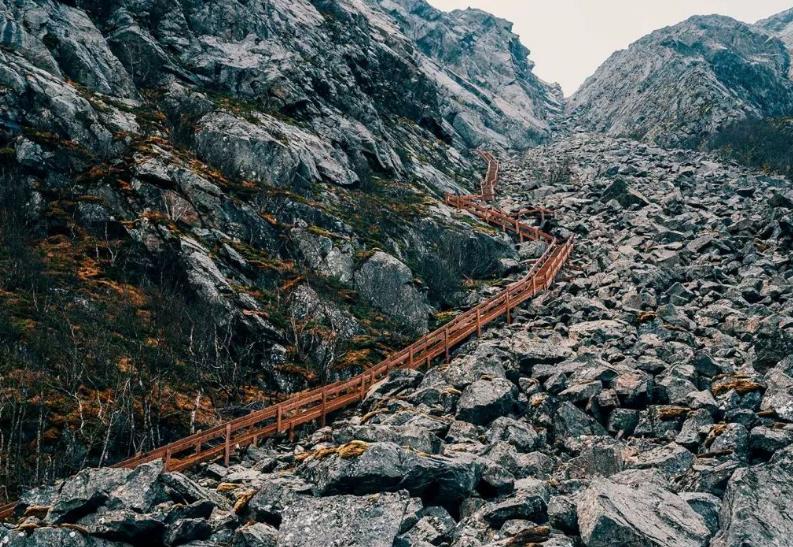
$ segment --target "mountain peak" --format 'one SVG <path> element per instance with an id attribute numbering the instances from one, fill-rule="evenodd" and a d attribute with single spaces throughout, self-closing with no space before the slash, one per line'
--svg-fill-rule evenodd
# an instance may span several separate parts
<path id="1" fill-rule="evenodd" d="M 613 135 L 643 138 L 673 146 L 696 144 L 728 122 L 750 116 L 760 117 L 781 115 L 793 109 L 793 85 L 787 77 L 790 66 L 790 56 L 782 41 L 768 39 L 767 32 L 729 17 L 717 15 L 698 15 L 672 26 L 657 30 L 611 56 L 584 84 L 569 101 L 568 110 L 582 124 Z"/>

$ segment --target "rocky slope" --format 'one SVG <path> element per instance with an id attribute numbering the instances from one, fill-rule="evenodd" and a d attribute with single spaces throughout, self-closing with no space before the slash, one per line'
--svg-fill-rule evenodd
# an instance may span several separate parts
<path id="1" fill-rule="evenodd" d="M 337 418 L 328 428 L 301 431 L 296 445 L 277 441 L 236 456 L 230 469 L 210 464 L 187 475 L 163 474 L 158 464 L 133 470 L 88 470 L 54 487 L 31 491 L 22 498 L 29 514 L 20 526 L 5 533 L 11 545 L 39 546 L 61 539 L 75 545 L 114 545 L 146 541 L 171 545 L 455 545 L 689 545 L 694 546 L 785 545 L 793 529 L 786 503 L 793 491 L 793 394 L 790 249 L 793 245 L 793 195 L 788 182 L 688 151 L 668 151 L 630 141 L 580 134 L 518 157 L 506 170 L 500 205 L 508 210 L 538 204 L 554 208 L 559 217 L 545 228 L 579 237 L 574 259 L 553 290 L 518 311 L 514 324 L 495 328 L 458 350 L 450 364 L 419 372 L 396 372 L 371 390 L 361 407 Z M 537 244 L 525 243 L 520 255 L 537 256 Z"/>
<path id="2" fill-rule="evenodd" d="M 517 255 L 506 237 L 470 219 L 453 216 L 438 198 L 477 182 L 481 166 L 467 151 L 472 145 L 522 145 L 543 138 L 551 108 L 538 107 L 531 122 L 507 124 L 509 89 L 474 85 L 459 77 L 457 92 L 438 80 L 444 72 L 379 4 L 347 0 L 100 1 L 0 0 L 0 343 L 3 385 L 0 401 L 4 482 L 28 484 L 155 445 L 218 419 L 219 408 L 233 414 L 267 401 L 271 393 L 289 392 L 355 372 L 444 318 L 435 314 L 465 304 L 472 288 L 515 267 Z M 532 77 L 525 53 L 502 23 L 488 18 L 468 36 L 482 39 L 477 56 L 491 55 L 514 67 L 522 109 L 532 90 L 547 103 L 552 90 Z"/>
<path id="3" fill-rule="evenodd" d="M 577 122 L 587 127 L 610 135 L 648 140 L 666 146 L 696 146 L 727 124 L 747 117 L 762 118 L 790 115 L 793 111 L 793 84 L 788 76 L 791 65 L 789 52 L 780 40 L 770 39 L 764 30 L 721 16 L 696 16 L 680 24 L 656 31 L 632 44 L 629 48 L 615 53 L 583 85 L 568 102 L 567 109 Z"/>
<path id="4" fill-rule="evenodd" d="M 419 49 L 430 60 L 424 63 L 425 70 L 439 85 L 447 100 L 446 115 L 457 132 L 475 139 L 478 134 L 491 135 L 490 140 L 503 146 L 523 148 L 546 140 L 554 123 L 562 116 L 563 99 L 560 87 L 543 82 L 532 73 L 533 63 L 528 59 L 529 52 L 512 31 L 512 23 L 476 9 L 457 10 L 446 12 L 435 9 L 424 0 L 377 0 L 378 4 L 397 21 L 402 32 L 416 42 Z"/>

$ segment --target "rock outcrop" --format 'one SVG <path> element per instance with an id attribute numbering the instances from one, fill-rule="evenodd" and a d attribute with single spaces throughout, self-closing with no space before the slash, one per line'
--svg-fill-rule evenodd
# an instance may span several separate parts
<path id="1" fill-rule="evenodd" d="M 528 59 L 529 52 L 512 31 L 512 24 L 483 11 L 471 8 L 446 12 L 433 8 L 424 0 L 379 0 L 380 6 L 395 19 L 403 33 L 412 38 L 426 58 L 422 63 L 423 70 L 440 86 L 445 102 L 446 119 L 469 146 L 475 147 L 490 143 L 512 148 L 522 148 L 545 141 L 550 135 L 553 126 L 560 118 L 563 108 L 562 92 L 558 86 L 545 83 L 532 73 L 533 63 Z"/>

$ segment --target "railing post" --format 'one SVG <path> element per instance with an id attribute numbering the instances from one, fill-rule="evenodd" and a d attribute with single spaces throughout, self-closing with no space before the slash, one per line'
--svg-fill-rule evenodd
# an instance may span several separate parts
<path id="1" fill-rule="evenodd" d="M 506 291 L 506 320 L 507 324 L 511 324 L 510 300 L 510 288 L 508 287 Z"/>
<path id="2" fill-rule="evenodd" d="M 169 446 L 166 450 L 164 457 L 164 470 L 166 473 L 169 469 L 172 454 L 172 450 Z"/>
<path id="3" fill-rule="evenodd" d="M 282 431 L 282 407 L 279 403 L 276 408 L 277 424 L 277 429 L 276 433 L 280 434 Z"/>
<path id="4" fill-rule="evenodd" d="M 325 427 L 326 423 L 327 405 L 327 390 L 323 388 L 322 395 L 322 399 L 321 422 L 321 427 Z"/>
<path id="5" fill-rule="evenodd" d="M 409 368 L 412 369 L 414 368 L 414 355 L 415 349 L 412 344 L 409 350 Z"/>
<path id="6" fill-rule="evenodd" d="M 449 333 L 448 328 L 447 326 L 444 330 L 444 340 L 445 358 L 445 362 L 447 365 L 450 361 L 449 340 Z"/>
<path id="7" fill-rule="evenodd" d="M 227 423 L 225 430 L 225 436 L 224 459 L 225 467 L 229 467 L 230 463 L 231 445 L 231 423 Z"/>
<path id="8" fill-rule="evenodd" d="M 482 334 L 481 315 L 481 310 L 478 306 L 476 309 L 476 317 L 477 335 L 480 339 Z"/>

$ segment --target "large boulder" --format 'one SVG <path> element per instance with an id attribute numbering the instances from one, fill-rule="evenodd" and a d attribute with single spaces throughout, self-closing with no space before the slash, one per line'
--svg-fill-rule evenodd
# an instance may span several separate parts
<path id="1" fill-rule="evenodd" d="M 391 547 L 399 534 L 405 531 L 417 521 L 417 514 L 421 508 L 421 501 L 412 497 L 405 491 L 394 493 L 384 493 L 372 496 L 334 496 L 319 498 L 306 497 L 300 499 L 286 509 L 283 521 L 279 529 L 279 545 L 298 547 L 303 546 L 334 545 L 356 545 L 376 547 Z"/>
<path id="2" fill-rule="evenodd" d="M 750 467 L 737 469 L 730 478 L 723 500 L 720 516 L 721 530 L 712 543 L 713 547 L 725 547 L 739 545 L 785 546 L 790 544 L 790 539 L 793 535 L 793 517 L 789 510 L 790 501 L 793 497 L 793 450 L 789 447 L 775 455 L 769 463 Z"/>
<path id="3" fill-rule="evenodd" d="M 701 547 L 707 544 L 710 533 L 702 517 L 691 508 L 685 500 L 655 484 L 649 483 L 634 487 L 604 479 L 592 483 L 581 495 L 576 506 L 582 541 L 589 547 L 609 547 L 615 545 L 640 547 L 657 546 Z"/>
<path id="4" fill-rule="evenodd" d="M 458 402 L 457 419 L 480 425 L 487 424 L 496 418 L 506 415 L 511 411 L 516 402 L 517 389 L 511 382 L 503 378 L 483 378 L 469 385 L 463 392 Z"/>
<path id="5" fill-rule="evenodd" d="M 362 495 L 387 491 L 407 490 L 413 495 L 431 499 L 440 505 L 452 507 L 473 492 L 480 478 L 480 465 L 474 464 L 472 458 L 425 455 L 392 443 L 381 442 L 368 445 L 363 453 L 357 456 L 335 455 L 316 461 L 309 462 L 300 470 L 301 474 L 315 484 L 315 492 L 321 495 L 346 494 Z"/>
<path id="6" fill-rule="evenodd" d="M 761 410 L 772 410 L 781 418 L 787 421 L 793 421 L 793 357 L 787 357 L 767 372 L 764 379 L 768 387 L 762 400 L 761 406 Z"/>
<path id="7" fill-rule="evenodd" d="M 102 505 L 112 509 L 127 509 L 139 512 L 146 512 L 155 504 L 163 499 L 164 493 L 159 481 L 162 470 L 162 461 L 158 461 L 142 465 L 134 470 L 115 468 L 86 469 L 63 482 L 57 492 L 46 518 L 47 522 L 54 523 L 72 522 L 84 515 L 93 512 Z"/>
<path id="8" fill-rule="evenodd" d="M 381 251 L 377 251 L 354 273 L 355 285 L 362 299 L 392 317 L 392 319 L 414 333 L 423 333 L 427 331 L 430 308 L 425 295 L 420 292 L 414 284 L 413 274 L 406 265 L 394 257 Z"/>

